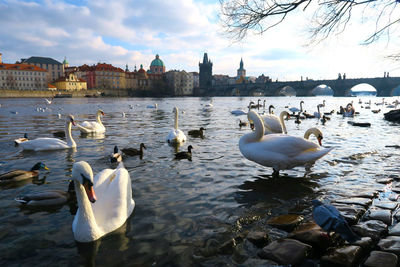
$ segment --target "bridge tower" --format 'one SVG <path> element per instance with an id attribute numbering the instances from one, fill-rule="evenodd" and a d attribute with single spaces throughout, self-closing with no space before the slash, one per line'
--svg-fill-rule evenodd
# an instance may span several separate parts
<path id="1" fill-rule="evenodd" d="M 212 68 L 213 64 L 208 58 L 208 57 L 207 53 L 204 53 L 203 59 L 203 63 L 199 63 L 199 85 L 202 90 L 204 90 L 208 89 L 212 87 Z"/>

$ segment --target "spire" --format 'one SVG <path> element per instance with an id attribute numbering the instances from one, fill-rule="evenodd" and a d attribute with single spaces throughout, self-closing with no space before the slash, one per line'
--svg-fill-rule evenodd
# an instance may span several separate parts
<path id="1" fill-rule="evenodd" d="M 209 59 L 208 61 L 208 57 L 207 53 L 204 53 L 203 62 L 204 63 L 208 63 Z"/>
<path id="2" fill-rule="evenodd" d="M 240 69 L 243 69 L 243 61 L 241 57 L 240 65 Z"/>
<path id="3" fill-rule="evenodd" d="M 128 72 L 129 72 L 128 64 L 126 64 L 126 68 L 125 71 Z"/>

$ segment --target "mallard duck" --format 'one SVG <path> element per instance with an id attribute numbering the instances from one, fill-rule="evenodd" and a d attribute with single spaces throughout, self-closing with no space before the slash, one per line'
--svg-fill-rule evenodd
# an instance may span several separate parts
<path id="1" fill-rule="evenodd" d="M 65 131 L 54 131 L 56 132 L 52 132 L 52 134 L 54 137 L 65 138 Z"/>
<path id="2" fill-rule="evenodd" d="M 146 149 L 146 147 L 144 143 L 141 143 L 139 149 L 131 148 L 124 148 L 120 150 L 126 155 L 129 156 L 135 156 L 140 155 L 138 156 L 143 156 L 143 149 Z"/>
<path id="3" fill-rule="evenodd" d="M 192 145 L 189 145 L 188 147 L 188 151 L 186 152 L 182 151 L 184 152 L 179 152 L 175 154 L 175 159 L 187 159 L 191 160 L 192 155 L 191 150 L 193 149 Z"/>
<path id="4" fill-rule="evenodd" d="M 204 138 L 204 134 L 203 131 L 206 130 L 202 127 L 201 126 L 199 130 L 192 130 L 188 131 L 188 134 L 194 137 L 197 137 Z"/>
<path id="5" fill-rule="evenodd" d="M 74 183 L 72 180 L 69 184 L 67 191 L 57 190 L 51 190 L 18 196 L 15 200 L 20 203 L 25 207 L 46 207 L 57 206 L 62 205 L 75 198 L 76 197 L 74 187 Z"/>
<path id="6" fill-rule="evenodd" d="M 245 127 L 249 124 L 246 122 L 242 122 L 240 119 L 239 123 L 239 127 Z"/>
<path id="7" fill-rule="evenodd" d="M 25 132 L 24 137 L 18 138 L 14 140 L 15 146 L 17 146 L 21 143 L 29 140 L 28 137 L 27 132 L 26 134 Z"/>
<path id="8" fill-rule="evenodd" d="M 44 163 L 40 162 L 38 162 L 32 167 L 30 171 L 20 170 L 15 170 L 2 174 L 0 174 L 0 183 L 3 183 L 16 182 L 36 177 L 39 175 L 39 170 L 49 170 L 45 165 Z"/>

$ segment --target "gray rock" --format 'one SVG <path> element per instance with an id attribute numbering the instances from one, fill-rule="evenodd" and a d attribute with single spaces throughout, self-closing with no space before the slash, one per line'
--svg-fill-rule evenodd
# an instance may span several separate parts
<path id="1" fill-rule="evenodd" d="M 392 214 L 391 210 L 383 209 L 370 208 L 366 213 L 363 219 L 364 220 L 378 220 L 383 222 L 387 225 L 392 225 Z"/>
<path id="2" fill-rule="evenodd" d="M 338 248 L 328 255 L 324 255 L 321 259 L 321 266 L 332 266 L 349 267 L 356 266 L 361 260 L 363 256 L 363 251 L 361 247 L 352 245 L 353 246 L 341 247 L 343 248 Z"/>
<path id="3" fill-rule="evenodd" d="M 400 210 L 396 211 L 393 215 L 393 216 L 396 220 L 400 221 Z"/>
<path id="4" fill-rule="evenodd" d="M 277 240 L 272 242 L 261 250 L 258 254 L 259 257 L 265 259 L 269 259 L 274 261 L 280 264 L 286 264 L 295 265 L 299 264 L 305 260 L 309 256 L 312 254 L 312 247 L 299 241 L 292 239 L 283 239 Z"/>
<path id="5" fill-rule="evenodd" d="M 350 225 L 356 224 L 364 214 L 365 214 L 366 210 L 363 206 L 359 205 L 351 205 L 336 203 L 334 203 L 334 205 Z"/>
<path id="6" fill-rule="evenodd" d="M 385 238 L 380 240 L 378 244 L 378 246 L 382 251 L 389 252 L 396 254 L 398 256 L 400 256 L 400 236 L 389 236 Z"/>
<path id="7" fill-rule="evenodd" d="M 299 225 L 293 232 L 288 235 L 288 237 L 310 245 L 314 248 L 315 248 L 321 251 L 318 252 L 322 252 L 328 248 L 331 244 L 331 239 L 327 236 L 325 231 L 319 226 L 315 223 L 313 222 L 307 222 Z"/>
<path id="8" fill-rule="evenodd" d="M 378 200 L 374 201 L 373 206 L 380 207 L 378 208 L 388 209 L 393 211 L 394 210 L 398 207 L 398 203 L 397 202 L 389 201 L 376 201 Z"/>
<path id="9" fill-rule="evenodd" d="M 372 200 L 368 198 L 363 198 L 355 197 L 353 198 L 345 198 L 332 201 L 335 203 L 350 204 L 362 205 L 361 206 L 367 207 L 372 204 Z"/>
<path id="10" fill-rule="evenodd" d="M 291 231 L 299 224 L 304 220 L 304 217 L 300 215 L 292 214 L 284 214 L 286 215 L 282 215 L 274 217 L 268 220 L 267 223 L 268 224 L 279 229 L 281 229 L 287 231 Z"/>
<path id="11" fill-rule="evenodd" d="M 244 263 L 238 265 L 238 267 L 264 267 L 275 266 L 279 266 L 279 264 L 273 261 L 265 259 L 248 258 Z"/>
<path id="12" fill-rule="evenodd" d="M 371 199 L 376 197 L 378 195 L 378 191 L 377 190 L 374 190 L 370 191 L 365 191 L 357 192 L 353 192 L 349 195 L 345 197 L 349 197 L 353 198 L 354 197 L 369 198 Z"/>
<path id="13" fill-rule="evenodd" d="M 386 252 L 378 251 L 372 251 L 370 255 L 364 263 L 363 267 L 384 267 L 382 266 L 389 267 L 395 267 L 397 266 L 398 258 L 395 254 Z"/>
<path id="14" fill-rule="evenodd" d="M 363 236 L 370 237 L 375 241 L 379 240 L 383 235 L 387 233 L 388 227 L 386 224 L 381 221 L 377 220 L 369 220 L 371 221 L 360 222 L 356 225 L 354 225 L 351 227 L 354 232 L 360 236 Z"/>
<path id="15" fill-rule="evenodd" d="M 372 250 L 372 249 L 376 243 L 369 237 L 362 237 L 361 239 L 351 244 L 346 241 L 345 245 L 353 245 L 360 246 L 362 248 L 364 252 L 368 252 Z"/>
<path id="16" fill-rule="evenodd" d="M 400 236 L 400 223 L 398 223 L 395 225 L 390 229 L 389 230 L 389 235 L 398 236 Z"/>
<path id="17" fill-rule="evenodd" d="M 247 236 L 246 238 L 257 247 L 263 247 L 270 241 L 267 233 L 266 232 L 258 231 L 251 231 Z"/>

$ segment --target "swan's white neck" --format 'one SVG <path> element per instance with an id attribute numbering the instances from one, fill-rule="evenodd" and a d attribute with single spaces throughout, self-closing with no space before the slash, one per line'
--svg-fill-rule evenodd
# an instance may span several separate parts
<path id="1" fill-rule="evenodd" d="M 98 123 L 102 125 L 103 125 L 101 119 L 101 113 L 97 113 L 97 115 L 96 119 L 97 123 Z"/>
<path id="2" fill-rule="evenodd" d="M 175 110 L 174 115 L 175 115 L 174 122 L 174 129 L 178 129 L 178 110 Z"/>
<path id="3" fill-rule="evenodd" d="M 284 111 L 283 110 L 280 114 L 280 122 L 282 126 L 283 133 L 286 134 L 287 134 L 287 131 L 284 120 L 284 116 L 288 113 Z"/>
<path id="4" fill-rule="evenodd" d="M 302 106 L 303 102 L 300 102 L 300 112 L 304 111 L 303 110 L 303 107 Z"/>
<path id="5" fill-rule="evenodd" d="M 65 134 L 67 142 L 67 145 L 70 147 L 76 147 L 76 144 L 72 137 L 71 131 L 72 125 L 71 121 L 67 121 L 65 127 Z"/>
<path id="6" fill-rule="evenodd" d="M 246 135 L 247 136 L 247 141 L 258 142 L 264 135 L 264 125 L 263 121 L 260 117 L 259 115 L 252 111 L 248 113 L 248 117 L 249 121 L 253 121 L 255 127 L 255 131 Z"/>
<path id="7" fill-rule="evenodd" d="M 83 238 L 88 237 L 88 240 L 85 242 L 94 240 L 89 237 L 97 236 L 98 228 L 91 204 L 89 201 L 84 188 L 76 179 L 75 181 L 75 189 L 78 205 L 78 210 L 76 216 L 77 216 L 76 227 L 76 235 L 80 236 Z M 78 240 L 84 242 L 83 240 Z"/>

